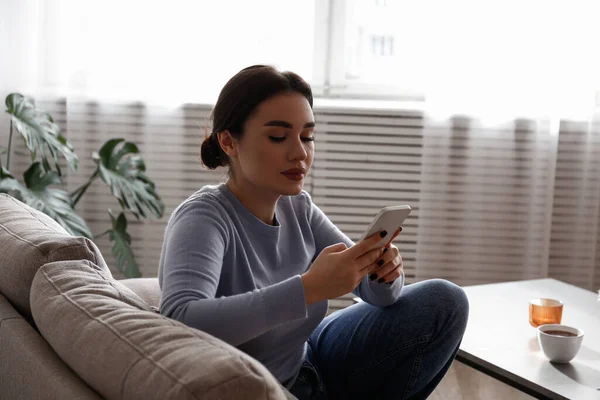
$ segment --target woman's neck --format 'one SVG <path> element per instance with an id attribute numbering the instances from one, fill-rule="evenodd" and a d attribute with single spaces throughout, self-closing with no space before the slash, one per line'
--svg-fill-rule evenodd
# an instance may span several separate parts
<path id="1" fill-rule="evenodd" d="M 229 178 L 226 184 L 228 188 L 245 207 L 256 217 L 267 225 L 274 225 L 275 217 L 275 210 L 276 204 L 280 196 L 256 187 L 252 185 L 238 183 L 234 179 Z"/>

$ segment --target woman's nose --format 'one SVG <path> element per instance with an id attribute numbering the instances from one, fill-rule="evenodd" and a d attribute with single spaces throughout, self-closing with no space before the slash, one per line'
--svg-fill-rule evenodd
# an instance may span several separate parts
<path id="1" fill-rule="evenodd" d="M 299 139 L 293 141 L 292 148 L 290 151 L 290 158 L 294 160 L 302 160 L 306 159 L 307 155 L 307 152 L 301 138 L 297 138 Z"/>

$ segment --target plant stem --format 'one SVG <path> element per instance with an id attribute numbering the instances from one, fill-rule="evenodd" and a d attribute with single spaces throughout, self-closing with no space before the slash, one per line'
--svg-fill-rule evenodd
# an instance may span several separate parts
<path id="1" fill-rule="evenodd" d="M 93 236 L 95 240 L 96 239 L 97 239 L 109 233 L 112 229 L 109 229 L 99 234 Z"/>
<path id="2" fill-rule="evenodd" d="M 86 183 L 81 186 L 71 193 L 71 197 L 73 202 L 73 207 L 74 209 L 76 205 L 85 192 L 89 187 L 92 184 L 93 180 L 97 178 L 99 174 L 99 169 L 96 169 L 96 170 Z"/>
<path id="3" fill-rule="evenodd" d="M 10 170 L 10 161 L 11 151 L 11 147 L 13 132 L 13 124 L 12 119 L 11 117 L 10 124 L 9 138 L 8 145 L 7 154 L 7 158 L 6 169 L 9 170 Z"/>

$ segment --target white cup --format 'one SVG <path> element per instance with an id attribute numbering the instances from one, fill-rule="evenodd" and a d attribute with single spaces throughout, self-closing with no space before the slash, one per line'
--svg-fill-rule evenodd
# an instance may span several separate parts
<path id="1" fill-rule="evenodd" d="M 560 324 L 546 324 L 538 327 L 537 330 L 538 341 L 544 353 L 549 360 L 554 363 L 568 363 L 575 357 L 580 349 L 584 336 L 584 332 L 579 329 Z M 561 336 L 548 333 L 554 331 L 569 332 L 575 336 Z"/>

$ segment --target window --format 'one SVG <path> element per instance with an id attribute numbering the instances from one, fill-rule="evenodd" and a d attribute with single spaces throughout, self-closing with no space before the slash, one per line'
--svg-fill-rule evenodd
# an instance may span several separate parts
<path id="1" fill-rule="evenodd" d="M 330 0 L 317 3 L 317 14 L 327 14 L 328 27 L 318 34 L 328 39 L 326 57 L 316 57 L 314 61 L 329 60 L 321 82 L 325 96 L 338 97 L 421 99 L 450 106 L 484 107 L 488 109 L 510 107 L 512 114 L 535 108 L 552 112 L 557 108 L 581 108 L 583 96 L 588 105 L 594 88 L 600 88 L 600 57 L 597 40 L 600 35 L 600 26 L 597 22 L 597 0 L 578 0 L 568 3 L 528 0 L 477 1 L 473 0 L 434 1 L 429 0 Z M 315 65 L 315 71 L 323 65 Z"/>
<path id="2" fill-rule="evenodd" d="M 454 0 L 450 2 L 425 0 L 258 0 L 250 2 L 241 0 L 152 2 L 146 1 L 38 0 L 26 3 L 40 5 L 40 23 L 29 26 L 37 39 L 37 58 L 27 69 L 38 69 L 38 83 L 52 91 L 71 92 L 100 97 L 123 97 L 139 101 L 180 102 L 212 102 L 227 79 L 242 68 L 251 64 L 266 63 L 297 72 L 311 82 L 317 97 L 425 100 L 431 104 L 437 103 L 456 112 L 510 108 L 513 115 L 533 107 L 545 111 L 559 108 L 584 109 L 595 89 L 600 88 L 600 54 L 597 50 L 600 25 L 596 20 L 596 0 L 574 0 L 566 7 L 560 3 L 537 0 L 504 0 L 500 1 Z"/>
<path id="3" fill-rule="evenodd" d="M 323 83 L 325 96 L 342 97 L 419 99 L 423 98 L 421 79 L 422 72 L 419 68 L 419 43 L 413 36 L 419 32 L 418 18 L 420 14 L 418 2 L 411 2 L 399 0 L 330 0 L 329 7 L 326 11 L 322 5 L 320 12 L 329 13 L 329 33 L 330 64 Z"/>

